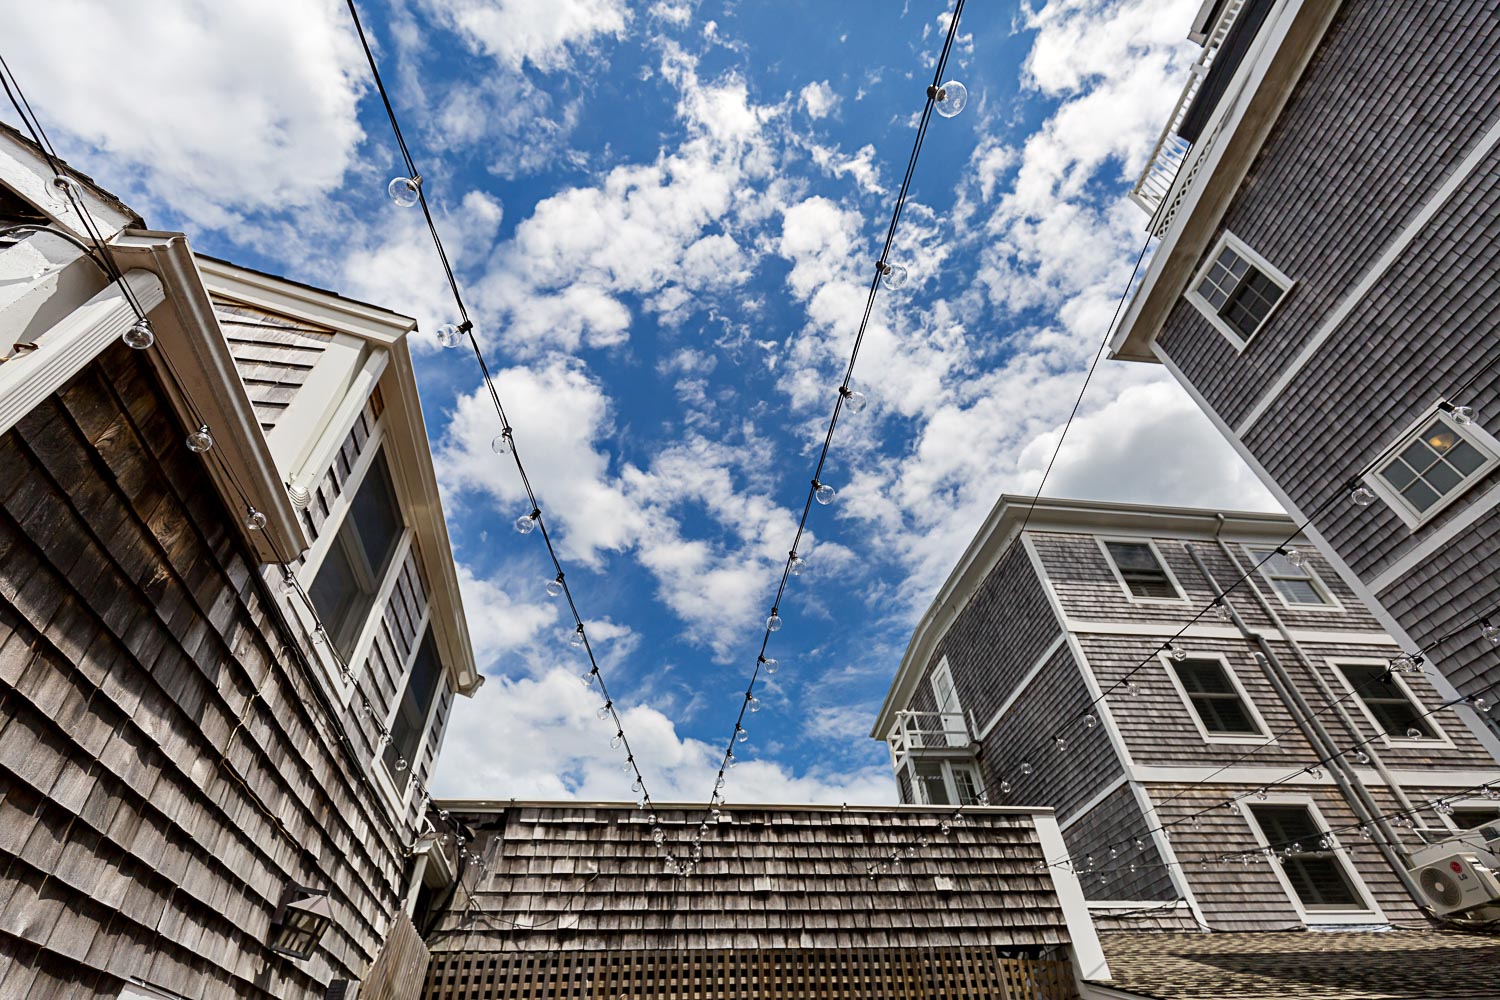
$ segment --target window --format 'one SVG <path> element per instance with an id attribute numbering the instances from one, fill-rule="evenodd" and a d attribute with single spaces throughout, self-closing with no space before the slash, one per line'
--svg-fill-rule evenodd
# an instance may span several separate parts
<path id="1" fill-rule="evenodd" d="M 1189 658 L 1180 662 L 1168 660 L 1168 665 L 1184 698 L 1188 703 L 1200 727 L 1206 736 L 1262 736 L 1264 731 L 1235 680 L 1221 660 L 1210 658 Z"/>
<path id="2" fill-rule="evenodd" d="M 360 483 L 308 593 L 335 647 L 346 660 L 351 657 L 404 530 L 389 468 L 383 451 L 377 453 Z"/>
<path id="3" fill-rule="evenodd" d="M 1449 818 L 1454 826 L 1460 831 L 1475 830 L 1485 826 L 1497 827 L 1495 834 L 1500 838 L 1500 807 L 1492 804 L 1476 806 L 1454 806 Z"/>
<path id="4" fill-rule="evenodd" d="M 1412 527 L 1419 526 L 1453 501 L 1488 472 L 1498 461 L 1491 439 L 1472 425 L 1462 426 L 1442 412 L 1437 412 L 1419 422 L 1365 480 Z"/>
<path id="5" fill-rule="evenodd" d="M 1150 542 L 1122 541 L 1104 541 L 1103 546 L 1122 585 L 1133 599 L 1181 601 L 1182 596 L 1175 582 L 1159 557 L 1155 548 Z"/>
<path id="6" fill-rule="evenodd" d="M 1292 285 L 1291 281 L 1238 239 L 1226 232 L 1191 283 L 1187 298 L 1241 351 L 1265 323 Z"/>
<path id="7" fill-rule="evenodd" d="M 1306 804 L 1253 804 L 1249 810 L 1267 845 L 1283 855 L 1281 872 L 1304 909 L 1308 911 L 1344 911 L 1369 909 L 1335 848 L 1321 846 L 1331 842 Z"/>
<path id="8" fill-rule="evenodd" d="M 977 770 L 973 764 L 964 762 L 942 761 L 917 761 L 914 765 L 914 791 L 917 796 L 917 804 L 936 805 L 971 805 L 979 802 L 981 786 Z"/>
<path id="9" fill-rule="evenodd" d="M 1286 606 L 1337 606 L 1337 602 L 1312 568 L 1305 562 L 1300 566 L 1293 564 L 1290 558 L 1274 548 L 1250 548 L 1249 550 L 1261 573 Z"/>
<path id="10" fill-rule="evenodd" d="M 389 728 L 391 739 L 384 752 L 384 761 L 399 791 L 404 791 L 417 761 L 422 739 L 443 673 L 430 627 L 425 635 L 413 660 L 408 680 Z"/>
<path id="11" fill-rule="evenodd" d="M 1435 740 L 1442 738 L 1431 719 L 1409 694 L 1399 677 L 1390 672 L 1386 665 L 1369 663 L 1338 663 L 1336 667 L 1364 707 L 1366 713 L 1378 729 L 1390 739 Z"/>

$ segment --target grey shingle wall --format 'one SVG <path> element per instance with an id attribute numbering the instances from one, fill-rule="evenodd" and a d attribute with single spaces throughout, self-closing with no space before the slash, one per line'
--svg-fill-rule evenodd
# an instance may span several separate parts
<path id="1" fill-rule="evenodd" d="M 312 369 L 333 339 L 333 331 L 290 320 L 277 314 L 220 298 L 214 298 L 214 309 L 261 426 L 267 431 L 272 429 L 305 383 Z"/>
<path id="2" fill-rule="evenodd" d="M 979 756 L 990 801 L 998 805 L 1040 805 L 1052 807 L 1065 818 L 1122 773 L 1122 766 L 1101 724 L 1090 730 L 1079 725 L 1066 729 L 1067 750 L 1058 752 L 1053 740 L 1067 721 L 1081 716 L 1092 699 L 1069 649 L 1065 644 L 1056 651 L 1026 690 L 983 741 Z M 1023 761 L 1033 766 L 1031 775 L 1022 775 L 1020 767 Z M 1001 792 L 1001 781 L 1010 780 L 1013 789 L 1009 793 Z"/>
<path id="3" fill-rule="evenodd" d="M 338 749 L 302 672 L 279 654 L 285 642 L 252 578 L 257 573 L 199 460 L 180 446 L 182 434 L 140 356 L 117 344 L 0 438 L 0 652 L 0 786 L 0 950 L 12 960 L 0 973 L 0 996 L 116 996 L 125 977 L 138 976 L 186 996 L 315 997 L 334 973 L 356 977 L 375 953 L 389 919 L 406 837 Z M 281 888 L 291 880 L 329 887 L 337 921 L 316 958 L 304 964 L 274 957 L 262 947 Z M 370 752 L 354 719 L 344 719 L 367 765 Z"/>
<path id="4" fill-rule="evenodd" d="M 1500 44 L 1500 25 L 1488 0 L 1420 0 L 1402 4 L 1399 18 L 1377 0 L 1346 3 L 1272 132 L 1222 223 L 1299 284 L 1242 356 L 1186 302 L 1178 302 L 1159 341 L 1227 422 L 1234 426 L 1283 365 L 1312 334 L 1325 314 L 1355 282 L 1492 120 L 1500 100 L 1500 69 L 1492 55 Z"/>
<path id="5" fill-rule="evenodd" d="M 881 808 L 731 807 L 705 843 L 703 860 L 689 879 L 667 877 L 643 817 L 632 806 L 520 805 L 485 813 L 468 813 L 457 803 L 449 807 L 478 833 L 474 849 L 493 859 L 487 876 L 469 876 L 474 918 L 464 923 L 462 891 L 455 910 L 444 914 L 428 941 L 433 952 L 562 951 L 924 947 L 967 945 L 1049 947 L 1067 941 L 1066 926 L 1048 875 L 1035 869 L 1042 855 L 1030 814 L 977 809 L 946 838 L 938 833 L 941 811 Z M 892 874 L 870 880 L 866 866 L 922 835 L 930 845 Z M 685 840 L 703 814 L 663 808 L 658 814 L 672 841 Z M 933 877 L 952 877 L 956 891 L 937 891 Z M 759 878 L 769 878 L 769 889 L 757 891 Z"/>
<path id="6" fill-rule="evenodd" d="M 1179 897 L 1167 871 L 1161 864 L 1162 858 L 1148 831 L 1151 827 L 1130 786 L 1122 785 L 1069 825 L 1063 832 L 1072 859 L 1088 899 L 1163 902 Z M 1144 848 L 1138 851 L 1131 846 L 1120 847 L 1120 840 L 1142 838 Z M 1098 869 L 1097 874 L 1086 874 L 1090 866 Z M 1112 848 L 1117 856 L 1109 856 Z"/>

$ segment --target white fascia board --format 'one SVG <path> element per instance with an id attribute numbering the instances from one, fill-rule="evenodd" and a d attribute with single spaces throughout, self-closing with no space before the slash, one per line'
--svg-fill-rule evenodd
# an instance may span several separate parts
<path id="1" fill-rule="evenodd" d="M 424 567 L 427 571 L 434 636 L 457 692 L 470 697 L 485 680 L 478 672 L 456 573 L 456 566 L 437 481 L 412 364 L 405 339 L 394 341 L 388 349 L 388 363 L 379 380 L 386 406 L 383 416 L 387 446 L 395 450 L 397 461 L 392 471 L 398 476 Z"/>
<path id="2" fill-rule="evenodd" d="M 1194 271 L 1197 263 L 1305 69 L 1342 4 L 1342 0 L 1284 0 L 1262 26 L 1251 55 L 1244 60 L 1226 90 L 1226 103 L 1219 115 L 1223 125 L 1205 127 L 1203 136 L 1217 135 L 1207 160 L 1189 188 L 1109 343 L 1111 359 L 1153 363 L 1159 362 L 1151 346 Z"/>
<path id="3" fill-rule="evenodd" d="M 87 243 L 93 241 L 72 203 L 57 198 L 52 185 L 55 174 L 40 150 L 9 127 L 0 126 L 0 183 L 47 217 L 58 228 Z M 141 219 L 124 204 L 87 178 L 63 165 L 64 169 L 77 183 L 75 191 L 103 238 L 109 242 L 127 227 L 141 225 Z"/>
<path id="4" fill-rule="evenodd" d="M 210 426 L 216 444 L 206 455 L 206 466 L 229 509 L 239 515 L 247 503 L 268 517 L 265 530 L 248 531 L 241 517 L 235 516 L 236 529 L 263 563 L 294 562 L 310 542 L 290 498 L 218 321 L 185 235 L 131 229 L 113 243 L 113 252 L 119 261 L 156 272 L 167 291 L 166 302 L 151 314 L 157 342 L 147 353 L 184 427 L 200 418 Z"/>
<path id="5" fill-rule="evenodd" d="M 213 258 L 200 255 L 197 260 L 205 285 L 211 293 L 313 325 L 348 333 L 387 347 L 401 340 L 416 327 L 416 320 L 382 308 L 340 296 L 335 293 L 247 269 Z"/>

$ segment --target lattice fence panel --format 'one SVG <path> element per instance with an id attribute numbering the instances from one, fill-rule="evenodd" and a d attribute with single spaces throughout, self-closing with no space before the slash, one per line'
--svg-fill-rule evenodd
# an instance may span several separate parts
<path id="1" fill-rule="evenodd" d="M 1065 961 L 1008 957 L 988 948 L 948 948 L 944 949 L 797 949 L 676 952 L 637 951 L 530 953 L 438 953 L 431 958 L 424 995 L 427 1000 L 1073 1000 L 1077 996 L 1070 967 Z"/>

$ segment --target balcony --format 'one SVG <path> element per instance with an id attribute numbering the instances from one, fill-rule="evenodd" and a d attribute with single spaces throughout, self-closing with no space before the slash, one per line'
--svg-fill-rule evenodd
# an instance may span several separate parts
<path id="1" fill-rule="evenodd" d="M 887 737 L 894 765 L 898 770 L 909 757 L 936 756 L 953 756 L 954 750 L 964 755 L 972 755 L 974 751 L 972 738 L 965 715 L 958 712 L 922 712 L 909 710 L 896 713 L 895 721 Z"/>
<path id="2" fill-rule="evenodd" d="M 1189 77 L 1140 177 L 1130 192 L 1131 199 L 1152 217 L 1148 227 L 1153 236 L 1161 236 L 1170 225 L 1183 196 L 1212 146 L 1218 125 L 1206 130 L 1195 144 L 1179 134 L 1218 55 L 1248 0 L 1228 0 L 1219 18 L 1205 41 L 1202 52 L 1190 70 Z"/>

